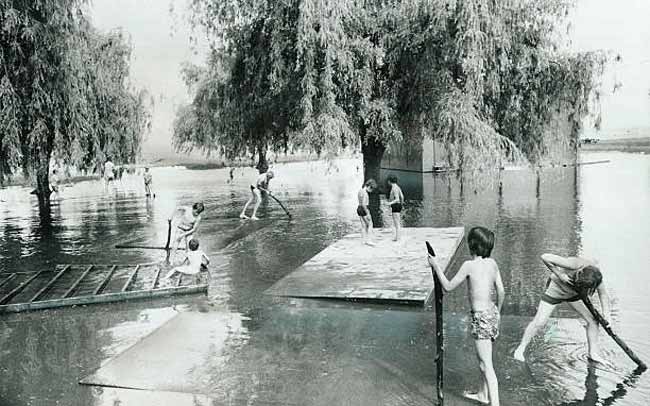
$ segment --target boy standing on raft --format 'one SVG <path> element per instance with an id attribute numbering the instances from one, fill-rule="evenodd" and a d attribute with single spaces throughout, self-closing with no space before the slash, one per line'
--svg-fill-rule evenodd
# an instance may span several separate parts
<path id="1" fill-rule="evenodd" d="M 197 230 L 201 220 L 201 214 L 204 210 L 204 206 L 203 203 L 197 202 L 192 207 L 186 206 L 177 207 L 172 213 L 168 220 L 171 221 L 177 219 L 173 237 L 174 245 L 171 257 L 173 258 L 181 241 L 185 241 L 185 249 L 188 250 L 188 242 Z"/>
<path id="2" fill-rule="evenodd" d="M 401 189 L 397 183 L 398 181 L 396 175 L 390 175 L 387 180 L 389 187 L 391 188 L 389 196 L 389 204 L 391 208 L 392 216 L 395 229 L 395 235 L 393 241 L 397 241 L 400 239 L 401 221 L 401 214 L 402 208 L 404 201 L 404 197 L 403 193 Z"/>
<path id="3" fill-rule="evenodd" d="M 249 205 L 254 201 L 254 208 L 250 219 L 254 220 L 258 220 L 256 214 L 260 204 L 261 204 L 262 196 L 261 192 L 264 191 L 269 192 L 268 188 L 270 180 L 274 178 L 274 174 L 272 171 L 268 171 L 258 176 L 257 180 L 255 185 L 250 185 L 251 192 L 252 196 L 248 200 L 245 205 L 239 217 L 242 219 L 247 219 L 249 218 L 245 213 Z"/>
<path id="4" fill-rule="evenodd" d="M 546 289 L 541 298 L 536 315 L 526 328 L 521 341 L 514 353 L 514 358 L 520 361 L 525 361 L 524 353 L 528 345 L 537 332 L 545 326 L 557 305 L 564 302 L 568 303 L 587 323 L 586 330 L 589 358 L 597 362 L 604 362 L 599 355 L 598 342 L 598 323 L 581 300 L 581 296 L 585 295 L 589 297 L 597 291 L 601 304 L 603 316 L 608 323 L 610 319 L 610 300 L 602 279 L 602 274 L 594 261 L 578 257 L 564 257 L 547 253 L 541 256 L 542 261 L 552 273 L 546 283 Z"/>
<path id="5" fill-rule="evenodd" d="M 369 202 L 369 193 L 376 189 L 377 185 L 374 179 L 368 179 L 358 193 L 358 206 L 356 211 L 361 223 L 362 228 L 361 231 L 363 242 L 368 245 L 375 245 L 371 240 L 373 228 L 373 222 L 368 208 Z"/>
<path id="6" fill-rule="evenodd" d="M 435 271 L 444 290 L 451 291 L 467 280 L 468 284 L 468 293 L 471 310 L 471 333 L 474 340 L 480 369 L 483 379 L 483 384 L 477 393 L 464 392 L 464 396 L 469 399 L 493 406 L 499 406 L 498 381 L 493 367 L 492 356 L 492 343 L 499 335 L 500 312 L 505 299 L 505 292 L 497 263 L 490 257 L 494 244 L 494 234 L 489 230 L 483 227 L 474 227 L 469 232 L 467 239 L 472 259 L 465 262 L 450 282 L 437 264 L 434 256 L 428 255 L 428 263 Z M 497 304 L 492 301 L 491 294 L 493 287 L 497 291 Z"/>

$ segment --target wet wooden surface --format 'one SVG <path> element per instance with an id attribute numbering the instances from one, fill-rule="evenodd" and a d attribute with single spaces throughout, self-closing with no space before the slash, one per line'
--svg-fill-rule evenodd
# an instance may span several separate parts
<path id="1" fill-rule="evenodd" d="M 403 302 L 411 304 L 425 304 L 429 298 L 433 285 L 431 270 L 427 263 L 425 241 L 429 241 L 435 250 L 439 262 L 444 270 L 448 267 L 462 240 L 464 233 L 464 227 L 450 228 L 404 228 L 401 240 L 397 242 L 393 241 L 393 230 L 375 230 L 373 241 L 377 245 L 371 246 L 364 244 L 359 233 L 349 234 L 328 247 L 268 289 L 266 293 L 279 296 L 341 299 L 348 300 L 391 301 Z"/>

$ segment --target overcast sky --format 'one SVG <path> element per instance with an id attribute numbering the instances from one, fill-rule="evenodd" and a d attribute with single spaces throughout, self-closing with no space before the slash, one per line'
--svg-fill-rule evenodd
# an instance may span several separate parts
<path id="1" fill-rule="evenodd" d="M 91 7 L 94 24 L 103 31 L 121 27 L 130 35 L 134 51 L 131 64 L 133 80 L 137 85 L 146 87 L 155 99 L 152 132 L 145 144 L 145 149 L 151 148 L 160 152 L 171 151 L 171 128 L 176 108 L 189 99 L 180 75 L 181 63 L 185 61 L 202 62 L 206 50 L 190 46 L 189 36 L 191 31 L 186 19 L 185 0 L 93 0 Z M 622 62 L 610 67 L 603 78 L 603 118 L 602 127 L 605 134 L 631 128 L 650 127 L 650 24 L 646 21 L 650 15 L 650 0 L 579 0 L 574 14 L 571 34 L 573 50 L 609 50 L 622 56 Z M 622 82 L 622 87 L 612 92 L 615 82 Z"/>

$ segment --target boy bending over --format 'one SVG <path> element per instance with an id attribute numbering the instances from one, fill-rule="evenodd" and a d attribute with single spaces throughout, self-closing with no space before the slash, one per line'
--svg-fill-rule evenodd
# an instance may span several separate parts
<path id="1" fill-rule="evenodd" d="M 474 227 L 469 232 L 467 240 L 472 259 L 464 262 L 456 275 L 449 281 L 432 256 L 428 256 L 429 265 L 434 269 L 444 290 L 451 291 L 467 280 L 468 284 L 468 295 L 471 308 L 471 334 L 474 340 L 483 383 L 478 393 L 465 392 L 465 397 L 476 401 L 494 406 L 499 406 L 498 381 L 492 364 L 492 343 L 499 335 L 500 312 L 505 298 L 505 293 L 498 266 L 490 256 L 494 245 L 494 234 L 489 230 L 483 227 Z M 497 295 L 497 303 L 492 302 L 491 293 L 495 287 Z"/>
<path id="2" fill-rule="evenodd" d="M 564 257 L 547 253 L 540 256 L 543 262 L 552 273 L 546 283 L 546 289 L 541 298 L 536 315 L 526 328 L 521 341 L 514 353 L 514 358 L 520 361 L 525 361 L 524 353 L 528 345 L 537 332 L 545 326 L 557 305 L 563 302 L 567 303 L 587 322 L 586 331 L 589 357 L 594 361 L 603 362 L 598 350 L 598 324 L 581 300 L 581 296 L 592 296 L 597 290 L 605 320 L 609 322 L 610 318 L 610 303 L 608 294 L 602 280 L 602 274 L 594 261 L 578 257 Z"/>

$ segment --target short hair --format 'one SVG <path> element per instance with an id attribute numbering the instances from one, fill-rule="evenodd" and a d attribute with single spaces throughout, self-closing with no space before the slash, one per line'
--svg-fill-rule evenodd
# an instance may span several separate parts
<path id="1" fill-rule="evenodd" d="M 198 211 L 196 212 L 202 213 L 204 210 L 205 209 L 203 203 L 199 202 L 195 203 L 194 203 L 193 207 L 192 205 L 193 210 Z"/>
<path id="2" fill-rule="evenodd" d="M 398 179 L 396 175 L 390 175 L 389 177 L 388 175 L 387 181 L 391 183 L 396 184 L 398 183 Z"/>
<path id="3" fill-rule="evenodd" d="M 268 178 L 270 176 L 272 179 L 274 176 L 274 172 L 270 170 L 266 172 Z"/>
<path id="4" fill-rule="evenodd" d="M 375 180 L 371 178 L 364 182 L 364 186 L 369 187 L 373 189 L 375 189 L 377 188 L 377 184 Z"/>
<path id="5" fill-rule="evenodd" d="M 199 242 L 198 240 L 193 238 L 193 239 L 190 240 L 188 244 L 190 250 L 192 251 L 196 251 L 199 247 Z"/>
<path id="6" fill-rule="evenodd" d="M 572 287 L 580 296 L 591 296 L 602 282 L 602 272 L 595 266 L 589 265 L 577 271 L 572 278 Z"/>
<path id="7" fill-rule="evenodd" d="M 487 228 L 478 226 L 480 227 L 473 227 L 469 232 L 467 239 L 470 253 L 484 258 L 490 257 L 494 244 L 494 233 Z"/>

